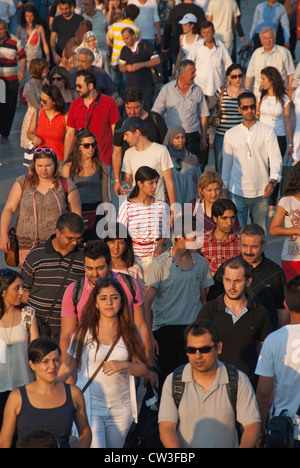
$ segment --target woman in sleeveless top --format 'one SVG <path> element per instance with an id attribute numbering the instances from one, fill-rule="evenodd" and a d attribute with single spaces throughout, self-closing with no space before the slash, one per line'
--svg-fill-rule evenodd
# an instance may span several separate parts
<path id="1" fill-rule="evenodd" d="M 7 268 L 0 270 L 0 431 L 2 426 L 3 413 L 5 404 L 10 392 L 19 386 L 29 383 L 32 379 L 26 357 L 29 343 L 33 340 L 38 337 L 38 329 L 34 310 L 29 306 L 22 307 L 21 303 L 23 292 L 23 280 L 21 275 L 15 271 Z"/>
<path id="2" fill-rule="evenodd" d="M 42 337 L 33 341 L 28 349 L 29 363 L 31 369 L 35 375 L 35 381 L 13 391 L 10 395 L 6 405 L 3 426 L 0 435 L 0 448 L 10 448 L 15 431 L 17 429 L 17 446 L 22 446 L 22 440 L 34 431 L 46 431 L 55 437 L 60 448 L 70 448 L 69 441 L 73 424 L 75 422 L 79 435 L 78 448 L 89 448 L 91 441 L 91 433 L 87 419 L 84 399 L 82 393 L 78 387 L 65 384 L 58 381 L 57 376 L 60 364 L 60 351 L 58 345 L 47 337 Z"/>
<path id="3" fill-rule="evenodd" d="M 179 45 L 180 47 L 175 66 L 174 67 L 173 78 L 175 78 L 176 72 L 180 62 L 188 57 L 189 51 L 197 42 L 201 37 L 199 33 L 199 28 L 197 22 L 197 18 L 193 13 L 189 13 L 184 15 L 182 19 L 178 22 L 182 25 L 183 34 L 180 35 L 179 40 Z"/>
<path id="4" fill-rule="evenodd" d="M 108 176 L 106 168 L 101 162 L 96 138 L 94 134 L 87 129 L 83 129 L 78 133 L 72 150 L 62 169 L 62 175 L 71 179 L 75 183 L 80 195 L 82 207 L 82 215 L 86 225 L 85 241 L 98 239 L 96 228 L 98 221 L 104 216 L 96 215 L 96 208 L 102 203 L 110 203 L 108 188 Z"/>

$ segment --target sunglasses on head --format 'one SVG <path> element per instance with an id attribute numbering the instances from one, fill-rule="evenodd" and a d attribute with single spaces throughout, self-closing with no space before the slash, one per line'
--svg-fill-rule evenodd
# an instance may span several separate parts
<path id="1" fill-rule="evenodd" d="M 94 149 L 95 147 L 96 149 L 97 143 L 95 142 L 93 143 L 83 143 L 79 145 L 82 146 L 86 149 L 89 149 L 90 147 Z"/>
<path id="2" fill-rule="evenodd" d="M 35 154 L 45 153 L 46 154 L 52 154 L 54 153 L 52 149 L 48 147 L 42 147 L 44 148 L 39 148 L 35 149 Z"/>
<path id="3" fill-rule="evenodd" d="M 254 104 L 250 105 L 245 105 L 240 107 L 242 111 L 248 111 L 249 109 L 253 111 L 254 110 L 256 110 L 256 105 Z"/>
<path id="4" fill-rule="evenodd" d="M 197 350 L 198 351 L 202 354 L 207 354 L 211 352 L 216 346 L 216 344 L 212 345 L 214 346 L 206 346 L 198 347 L 186 346 L 185 349 L 186 353 L 189 354 L 196 354 Z"/>

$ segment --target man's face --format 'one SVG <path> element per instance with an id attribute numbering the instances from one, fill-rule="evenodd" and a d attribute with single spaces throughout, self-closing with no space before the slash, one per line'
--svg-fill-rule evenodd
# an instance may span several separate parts
<path id="1" fill-rule="evenodd" d="M 81 98 L 85 98 L 88 97 L 91 91 L 88 85 L 86 84 L 84 76 L 80 76 L 76 78 L 76 90 L 79 95 Z"/>
<path id="2" fill-rule="evenodd" d="M 67 227 L 62 231 L 56 230 L 56 238 L 59 245 L 60 249 L 65 251 L 72 252 L 76 247 L 83 239 L 83 233 L 81 234 L 71 232 Z"/>
<path id="3" fill-rule="evenodd" d="M 142 103 L 138 101 L 134 101 L 136 102 L 131 102 L 125 103 L 125 109 L 128 117 L 137 116 L 137 117 L 141 117 L 143 108 L 143 103 Z"/>
<path id="4" fill-rule="evenodd" d="M 188 86 L 189 85 L 191 86 L 194 82 L 194 80 L 196 76 L 196 70 L 194 66 L 190 65 L 188 65 L 185 70 L 181 72 L 180 77 L 180 78 L 184 85 Z"/>
<path id="5" fill-rule="evenodd" d="M 88 55 L 86 54 L 79 53 L 78 56 L 77 61 L 78 69 L 81 70 L 88 70 L 91 66 L 92 64 Z"/>
<path id="6" fill-rule="evenodd" d="M 274 36 L 272 32 L 267 32 L 261 35 L 261 43 L 265 50 L 268 51 L 272 50 L 275 44 L 275 40 Z"/>
<path id="7" fill-rule="evenodd" d="M 225 210 L 225 212 L 220 216 L 212 218 L 215 222 L 217 226 L 218 230 L 225 234 L 228 234 L 232 232 L 232 230 L 235 220 L 236 216 L 233 210 Z"/>
<path id="8" fill-rule="evenodd" d="M 7 35 L 7 31 L 5 26 L 4 25 L 0 23 L 0 40 L 2 40 L 6 39 Z"/>
<path id="9" fill-rule="evenodd" d="M 94 5 L 92 0 L 83 0 L 82 6 L 83 8 L 83 12 L 88 15 L 92 15 L 92 14 L 94 11 L 95 10 Z"/>
<path id="10" fill-rule="evenodd" d="M 204 40 L 205 41 L 209 43 L 213 41 L 215 31 L 214 30 L 211 26 L 210 27 L 202 29 L 201 30 L 201 35 Z"/>
<path id="11" fill-rule="evenodd" d="M 223 282 L 225 293 L 229 299 L 234 300 L 238 300 L 245 294 L 246 288 L 251 284 L 251 278 L 246 280 L 244 268 L 242 267 L 235 269 L 229 267 L 228 265 L 225 269 L 223 277 Z"/>
<path id="12" fill-rule="evenodd" d="M 125 133 L 124 131 L 124 141 L 126 141 L 130 147 L 132 147 L 136 145 L 138 141 L 139 134 L 136 130 L 135 132 L 130 131 L 126 131 Z"/>
<path id="13" fill-rule="evenodd" d="M 208 332 L 202 335 L 196 336 L 191 333 L 188 334 L 187 339 L 187 347 L 200 348 L 206 346 L 213 347 L 209 353 L 201 353 L 198 349 L 195 354 L 187 353 L 188 358 L 194 372 L 199 373 L 206 373 L 216 369 L 218 356 L 222 351 L 222 343 L 215 345 L 212 340 L 211 334 Z"/>
<path id="14" fill-rule="evenodd" d="M 260 262 L 265 246 L 265 241 L 258 235 L 250 236 L 242 233 L 241 238 L 241 254 L 244 260 L 245 260 L 250 264 L 256 264 Z"/>
<path id="15" fill-rule="evenodd" d="M 68 4 L 59 4 L 59 9 L 61 14 L 65 19 L 69 19 L 72 16 L 73 12 L 73 8 Z"/>
<path id="16" fill-rule="evenodd" d="M 130 33 L 129 31 L 124 31 L 124 33 L 122 35 L 123 40 L 126 46 L 131 47 L 134 45 L 135 39 L 135 35 Z"/>
<path id="17" fill-rule="evenodd" d="M 84 261 L 85 273 L 92 287 L 93 286 L 94 287 L 97 281 L 102 278 L 107 278 L 109 275 L 109 266 L 106 261 L 105 257 L 99 257 L 98 259 L 94 260 L 88 257 L 85 257 Z"/>
<path id="18" fill-rule="evenodd" d="M 256 103 L 254 99 L 252 98 L 243 98 L 240 103 L 240 107 L 238 108 L 240 113 L 243 117 L 244 121 L 251 121 L 256 120 Z"/>

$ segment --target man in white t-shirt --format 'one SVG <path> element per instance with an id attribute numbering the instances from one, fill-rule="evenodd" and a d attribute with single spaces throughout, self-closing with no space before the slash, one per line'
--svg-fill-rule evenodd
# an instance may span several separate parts
<path id="1" fill-rule="evenodd" d="M 241 14 L 238 6 L 236 0 L 210 0 L 206 12 L 207 17 L 207 21 L 213 22 L 215 30 L 215 38 L 223 42 L 227 49 L 231 55 L 233 44 L 234 32 L 234 28 L 236 28 L 238 23 L 238 18 Z"/>
<path id="2" fill-rule="evenodd" d="M 134 180 L 135 174 L 139 167 L 144 166 L 148 166 L 156 170 L 160 176 L 157 186 L 155 197 L 163 201 L 165 200 L 164 183 L 165 182 L 170 205 L 174 204 L 176 201 L 175 191 L 172 173 L 173 164 L 169 153 L 166 147 L 157 143 L 153 143 L 149 141 L 146 135 L 146 128 L 144 120 L 138 117 L 133 116 L 126 119 L 121 128 L 115 131 L 117 133 L 124 133 L 124 139 L 129 144 L 130 148 L 125 152 L 122 167 L 122 172 L 124 172 L 124 185 L 121 189 L 122 194 L 127 194 L 134 184 Z"/>
<path id="3" fill-rule="evenodd" d="M 289 310 L 290 316 L 290 323 L 274 332 L 267 337 L 263 345 L 256 369 L 256 374 L 260 376 L 256 395 L 262 421 L 261 424 L 261 446 L 265 446 L 266 442 L 266 434 L 268 414 L 278 416 L 282 410 L 287 410 L 287 415 L 293 419 L 294 425 L 294 442 L 295 448 L 300 446 L 300 276 L 297 276 L 288 282 L 285 287 L 285 307 Z M 267 442 L 267 447 L 271 446 L 270 438 Z"/>

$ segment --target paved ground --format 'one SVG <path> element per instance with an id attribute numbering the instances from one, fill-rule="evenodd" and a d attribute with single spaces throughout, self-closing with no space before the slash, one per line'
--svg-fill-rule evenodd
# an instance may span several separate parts
<path id="1" fill-rule="evenodd" d="M 0 167 L 0 213 L 1 213 L 11 187 L 16 177 L 26 173 L 27 169 L 22 165 L 23 151 L 20 147 L 19 143 L 20 139 L 20 131 L 24 115 L 26 110 L 24 106 L 20 106 L 17 110 L 15 117 L 14 123 L 10 137 L 8 141 L 0 141 L 0 163 L 3 163 Z M 246 36 L 246 41 L 248 41 L 249 34 L 254 10 L 256 6 L 262 0 L 242 0 L 242 23 Z M 280 255 L 282 244 L 282 238 L 270 238 L 268 235 L 266 254 L 275 261 L 280 262 Z M 209 163 L 207 169 L 214 170 L 213 159 L 213 153 L 211 149 Z M 2 252 L 0 252 L 0 268 L 5 267 L 4 257 Z M 297 58 L 300 59 L 300 47 L 298 42 L 297 51 Z M 238 38 L 238 50 L 242 43 Z"/>

